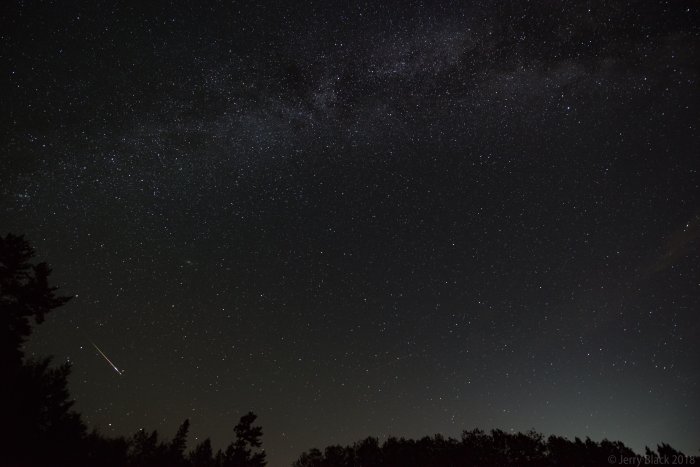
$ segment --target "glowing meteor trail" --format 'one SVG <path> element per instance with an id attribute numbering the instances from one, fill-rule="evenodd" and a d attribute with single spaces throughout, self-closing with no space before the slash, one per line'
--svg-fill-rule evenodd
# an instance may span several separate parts
<path id="1" fill-rule="evenodd" d="M 122 373 L 111 361 L 99 348 L 94 342 L 90 341 L 90 342 L 96 349 L 101 355 L 112 367 L 119 375 L 122 375 Z"/>

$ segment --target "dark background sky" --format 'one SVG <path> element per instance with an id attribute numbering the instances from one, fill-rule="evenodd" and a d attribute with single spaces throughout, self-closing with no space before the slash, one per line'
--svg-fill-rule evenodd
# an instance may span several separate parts
<path id="1" fill-rule="evenodd" d="M 73 362 L 71 390 L 90 425 L 112 434 L 130 434 L 142 426 L 172 436 L 181 420 L 190 417 L 196 437 L 211 436 L 216 447 L 233 439 L 233 425 L 247 410 L 258 412 L 271 465 L 287 464 L 303 450 L 375 435 L 459 434 L 463 428 L 535 429 L 567 436 L 619 439 L 638 450 L 664 440 L 692 455 L 700 450 L 700 178 L 698 114 L 699 12 L 696 1 L 407 3 L 403 2 L 320 2 L 290 5 L 201 2 L 9 2 L 3 2 L 0 22 L 2 107 L 0 175 L 0 225 L 3 232 L 24 233 L 55 269 L 54 280 L 76 299 L 51 315 L 32 340 L 30 350 Z M 89 344 L 92 339 L 125 373 L 118 376 Z"/>

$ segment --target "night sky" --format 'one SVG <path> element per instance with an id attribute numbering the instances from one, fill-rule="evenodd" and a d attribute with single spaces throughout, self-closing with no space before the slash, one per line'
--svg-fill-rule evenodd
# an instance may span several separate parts
<path id="1" fill-rule="evenodd" d="M 271 466 L 289 464 L 303 450 L 375 436 L 459 435 L 463 429 L 535 430 L 566 436 L 619 439 L 636 450 L 664 441 L 692 455 L 700 449 L 700 93 L 700 4 L 695 1 L 590 2 L 318 2 L 294 5 L 215 2 L 4 1 L 0 15 L 0 233 L 24 234 L 54 269 L 53 282 L 75 299 L 50 315 L 30 340 L 29 352 L 74 364 L 69 387 L 89 425 L 112 435 L 128 435 L 143 427 L 172 437 L 183 418 L 191 419 L 193 438 L 211 436 L 215 448 L 230 442 L 238 417 L 250 410 L 258 413 Z M 97 344 L 124 374 L 116 374 L 90 343 Z"/>

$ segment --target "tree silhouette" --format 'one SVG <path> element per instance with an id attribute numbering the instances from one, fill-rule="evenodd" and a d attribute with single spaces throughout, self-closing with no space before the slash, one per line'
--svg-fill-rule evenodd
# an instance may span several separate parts
<path id="1" fill-rule="evenodd" d="M 187 442 L 187 437 L 190 424 L 189 419 L 185 419 L 179 428 L 175 436 L 169 445 L 167 451 L 168 464 L 174 467 L 186 465 L 186 460 L 184 456 Z"/>
<path id="2" fill-rule="evenodd" d="M 584 441 L 576 437 L 574 441 L 551 435 L 546 441 L 542 434 L 533 431 L 512 433 L 496 430 L 486 433 L 480 430 L 464 431 L 460 440 L 437 435 L 416 440 L 390 437 L 381 446 L 376 438 L 367 438 L 350 446 L 331 446 L 322 451 L 315 448 L 303 453 L 294 463 L 293 467 L 354 467 L 358 466 L 393 467 L 465 467 L 512 466 L 545 467 L 554 466 L 595 467 L 614 464 L 644 465 L 645 459 L 635 453 L 621 442 L 604 440 L 595 442 L 588 438 Z M 679 462 L 683 454 L 663 442 L 655 452 L 647 448 L 646 457 L 658 459 L 657 463 Z M 698 458 L 686 457 L 687 464 L 700 462 Z"/>
<path id="3" fill-rule="evenodd" d="M 190 453 L 188 457 L 190 464 L 194 467 L 213 467 L 215 466 L 210 438 L 206 438 L 203 442 L 199 443 Z"/>
<path id="4" fill-rule="evenodd" d="M 243 416 L 233 430 L 236 435 L 236 440 L 229 445 L 224 454 L 223 467 L 261 467 L 267 464 L 265 460 L 265 451 L 259 449 L 262 445 L 262 427 L 252 425 L 258 417 L 253 412 L 249 412 Z"/>
<path id="5" fill-rule="evenodd" d="M 32 330 L 32 321 L 36 324 L 42 323 L 46 314 L 66 303 L 70 297 L 56 296 L 56 287 L 49 286 L 50 269 L 46 263 L 31 264 L 35 252 L 23 237 L 10 234 L 0 238 L 0 317 L 1 323 L 0 354 L 2 376 L 13 383 L 1 385 L 4 421 L 7 431 L 2 438 L 8 444 L 3 454 L 10 462 L 19 465 L 67 465 L 77 463 L 82 454 L 81 443 L 85 436 L 85 427 L 78 414 L 70 410 L 73 404 L 67 389 L 67 378 L 70 372 L 70 366 L 65 364 L 57 368 L 50 368 L 50 359 L 25 361 L 23 347 Z"/>
<path id="6" fill-rule="evenodd" d="M 83 447 L 85 454 L 84 459 L 85 461 L 83 465 L 88 466 L 115 467 L 122 467 L 128 464 L 127 459 L 128 459 L 129 441 L 123 437 L 113 438 L 109 438 L 102 435 L 96 431 L 92 431 L 84 440 Z"/>
<path id="7" fill-rule="evenodd" d="M 252 412 L 250 412 L 241 417 L 239 422 L 234 429 L 236 440 L 229 445 L 224 453 L 223 462 L 223 467 L 261 467 L 266 465 L 266 456 L 264 451 L 260 449 L 262 445 L 261 439 L 262 435 L 262 427 L 252 425 L 258 417 Z"/>
<path id="8" fill-rule="evenodd" d="M 20 366 L 23 358 L 23 345 L 32 332 L 31 318 L 37 324 L 43 323 L 46 314 L 69 301 L 70 297 L 55 295 L 56 287 L 48 286 L 48 280 L 51 270 L 45 262 L 34 264 L 30 262 L 34 256 L 34 250 L 22 236 L 9 235 L 0 238 L 0 316 L 1 322 L 0 354 L 2 369 L 6 371 Z"/>
<path id="9" fill-rule="evenodd" d="M 160 466 L 166 464 L 166 446 L 159 441 L 159 436 L 156 429 L 150 433 L 143 429 L 136 432 L 131 439 L 129 453 L 129 463 L 131 466 L 138 467 Z"/>

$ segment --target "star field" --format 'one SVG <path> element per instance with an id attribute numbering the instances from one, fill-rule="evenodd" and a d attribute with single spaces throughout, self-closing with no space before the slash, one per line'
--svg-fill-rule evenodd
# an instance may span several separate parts
<path id="1" fill-rule="evenodd" d="M 662 441 L 696 454 L 700 437 L 700 318 L 700 177 L 698 173 L 698 5 L 694 2 L 562 2 L 554 4 L 485 2 L 432 4 L 312 2 L 302 5 L 167 2 L 144 5 L 103 2 L 16 2 L 6 5 L 0 30 L 3 101 L 0 170 L 0 222 L 3 232 L 24 233 L 54 269 L 54 281 L 75 298 L 38 329 L 30 350 L 72 362 L 71 391 L 88 423 L 108 433 L 129 435 L 143 426 L 172 435 L 183 418 L 191 418 L 193 434 L 223 446 L 239 416 L 253 409 L 265 431 L 264 443 L 271 465 L 289 464 L 302 450 L 368 436 L 457 434 L 464 428 L 499 428 L 621 440 L 636 449 Z M 119 376 L 95 354 L 92 339 L 125 374 Z"/>

